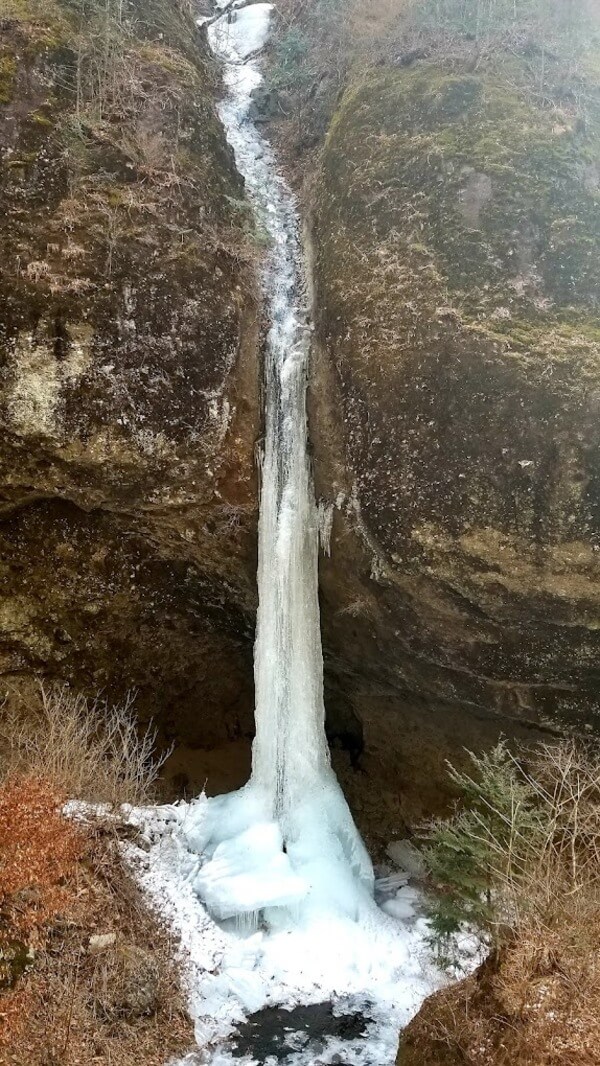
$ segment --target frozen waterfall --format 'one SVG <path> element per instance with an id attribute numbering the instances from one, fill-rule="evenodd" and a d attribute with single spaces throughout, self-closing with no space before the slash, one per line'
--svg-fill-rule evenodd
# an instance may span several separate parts
<path id="1" fill-rule="evenodd" d="M 257 56 L 267 40 L 273 5 L 260 3 L 230 9 L 207 28 L 211 47 L 223 63 L 226 97 L 219 110 L 252 206 L 270 239 L 262 279 L 269 324 L 265 357 L 265 434 L 259 528 L 258 611 L 255 651 L 256 725 L 251 780 L 239 792 L 209 800 L 185 826 L 188 845 L 204 857 L 193 887 L 216 918 L 252 923 L 260 916 L 273 926 L 294 917 L 333 912 L 355 919 L 372 905 L 373 875 L 371 863 L 331 767 L 324 727 L 323 672 L 318 600 L 318 518 L 307 451 L 306 391 L 310 344 L 310 330 L 297 210 L 293 195 L 278 171 L 272 150 L 250 119 L 251 95 L 262 80 Z"/>
<path id="2" fill-rule="evenodd" d="M 441 979 L 427 960 L 428 924 L 420 912 L 419 892 L 406 883 L 407 874 L 391 870 L 378 881 L 375 903 L 372 866 L 332 770 L 324 730 L 323 672 L 317 589 L 318 527 L 326 531 L 330 520 L 319 522 L 307 453 L 306 390 L 310 343 L 310 326 L 295 199 L 279 173 L 272 150 L 251 122 L 251 96 L 261 80 L 258 56 L 267 39 L 272 7 L 264 2 L 233 8 L 207 23 L 211 46 L 223 62 L 226 91 L 220 114 L 258 219 L 271 238 L 261 278 L 270 329 L 265 344 L 265 430 L 259 534 L 259 606 L 255 654 L 256 726 L 251 781 L 234 794 L 129 811 L 129 821 L 138 829 L 139 839 L 121 847 L 147 894 L 177 937 L 199 1054 L 191 1053 L 179 1066 L 228 1066 L 242 1061 L 228 1045 L 231 1033 L 245 1017 L 277 1004 L 289 1010 L 303 1004 L 330 1004 L 332 1012 L 358 1012 L 368 1028 L 354 1041 L 291 1032 L 287 1064 L 300 1066 L 347 1061 L 360 1066 L 390 1066 L 396 1059 L 398 1033 Z M 258 1049 L 242 1059 L 249 1066 L 261 1059 Z M 228 2 L 217 0 L 217 14 Z"/>

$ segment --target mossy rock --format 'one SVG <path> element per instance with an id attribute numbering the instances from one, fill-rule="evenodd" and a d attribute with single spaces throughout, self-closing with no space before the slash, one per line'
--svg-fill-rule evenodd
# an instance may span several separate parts
<path id="1" fill-rule="evenodd" d="M 245 193 L 216 111 L 219 78 L 185 0 L 0 0 L 0 196 L 2 200 L 0 284 L 0 401 L 4 430 L 0 451 L 0 677 L 38 673 L 66 680 L 87 691 L 101 689 L 116 696 L 133 685 L 140 689 L 140 713 L 160 713 L 172 736 L 191 732 L 197 744 L 251 723 L 256 506 L 254 444 L 258 426 L 257 307 L 253 249 L 238 204 Z M 213 680 L 206 664 L 210 660 L 230 663 Z M 201 691 L 205 715 L 196 714 Z"/>
<path id="2" fill-rule="evenodd" d="M 0 945 L 0 990 L 13 988 L 34 962 L 34 953 L 30 946 L 20 941 L 10 941 Z"/>
<path id="3" fill-rule="evenodd" d="M 584 120 L 568 111 L 539 109 L 495 70 L 460 75 L 435 63 L 418 63 L 414 70 L 372 73 L 347 92 L 334 118 L 323 156 L 323 180 L 319 190 L 318 213 L 323 234 L 323 273 L 338 240 L 343 240 L 346 225 L 359 232 L 366 247 L 393 255 L 394 248 L 385 247 L 391 236 L 422 297 L 447 297 L 463 322 L 511 338 L 514 320 L 517 346 L 544 350 L 543 335 L 554 329 L 599 343 L 597 309 L 600 299 L 600 268 L 597 252 L 600 199 L 600 117 L 595 109 Z M 383 262 L 370 287 L 371 294 L 383 276 Z M 338 280 L 339 269 L 333 270 L 332 285 Z"/>
<path id="4" fill-rule="evenodd" d="M 323 149 L 315 197 L 314 231 L 320 340 L 335 371 L 344 417 L 335 416 L 345 465 L 349 515 L 360 513 L 359 532 L 379 588 L 363 576 L 357 584 L 377 601 L 364 630 L 343 620 L 348 565 L 342 534 L 326 580 L 325 626 L 332 653 L 355 665 L 372 646 L 374 613 L 378 648 L 369 671 L 419 698 L 555 727 L 597 720 L 600 595 L 600 445 L 597 429 L 600 388 L 600 124 L 597 83 L 588 79 L 584 115 L 564 86 L 559 102 L 547 107 L 531 90 L 520 59 L 504 55 L 478 64 L 434 59 L 358 74 L 340 101 Z M 327 483 L 329 456 L 316 456 L 321 491 L 340 492 Z M 326 441 L 332 434 L 316 427 Z"/>
<path id="5" fill-rule="evenodd" d="M 9 55 L 4 55 L 0 57 L 0 104 L 6 104 L 12 97 L 16 71 L 16 62 L 13 56 Z"/>

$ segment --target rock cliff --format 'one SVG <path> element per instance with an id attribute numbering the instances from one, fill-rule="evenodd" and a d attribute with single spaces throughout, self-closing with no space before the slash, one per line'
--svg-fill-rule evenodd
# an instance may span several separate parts
<path id="1" fill-rule="evenodd" d="M 600 393 L 599 261 L 600 133 L 597 68 L 579 69 L 543 93 L 530 73 L 534 44 L 484 52 L 437 41 L 372 62 L 334 63 L 316 79 L 309 31 L 295 33 L 262 104 L 271 117 L 288 104 L 298 146 L 312 150 L 310 216 L 317 329 L 310 401 L 312 441 L 323 531 L 332 551 L 322 559 L 321 588 L 330 735 L 348 752 L 337 762 L 362 827 L 379 826 L 382 843 L 393 827 L 439 805 L 446 755 L 488 744 L 501 732 L 527 739 L 542 731 L 587 730 L 597 723 L 600 607 L 598 410 Z M 255 603 L 256 483 L 252 450 L 260 433 L 255 236 L 242 185 L 213 108 L 219 82 L 185 0 L 51 0 L 0 0 L 0 145 L 2 152 L 0 387 L 4 432 L 0 447 L 0 672 L 6 685 L 38 675 L 113 694 L 137 686 L 141 713 L 159 715 L 167 733 L 207 748 L 241 736 L 234 777 L 244 777 L 252 719 L 251 645 Z M 305 55 L 309 77 L 296 78 L 296 55 Z M 294 110 L 298 84 L 306 94 L 305 111 Z"/>
<path id="2" fill-rule="evenodd" d="M 589 73 L 549 102 L 531 89 L 523 57 L 447 58 L 440 54 L 383 64 L 352 77 L 333 115 L 317 169 L 313 222 L 318 344 L 312 390 L 312 419 L 317 483 L 332 525 L 331 556 L 322 569 L 323 610 L 331 702 L 351 702 L 364 723 L 372 772 L 419 789 L 424 809 L 434 803 L 446 754 L 463 744 L 478 747 L 499 731 L 523 737 L 542 729 L 584 731 L 597 724 L 600 586 L 598 406 L 600 394 L 599 264 L 600 142 L 597 77 Z"/>
<path id="3" fill-rule="evenodd" d="M 185 0 L 81 0 L 2 0 L 0 47 L 1 246 L 0 401 L 4 428 L 0 445 L 0 672 L 5 688 L 35 674 L 115 696 L 134 686 L 141 714 L 157 714 L 168 731 L 200 744 L 251 730 L 256 501 L 253 449 L 258 432 L 258 327 L 253 242 L 243 188 L 214 109 L 219 83 Z"/>

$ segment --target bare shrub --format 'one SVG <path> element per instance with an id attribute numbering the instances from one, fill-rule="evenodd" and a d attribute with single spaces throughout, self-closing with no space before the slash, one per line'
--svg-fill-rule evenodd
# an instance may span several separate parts
<path id="1" fill-rule="evenodd" d="M 154 800 L 160 771 L 171 750 L 155 755 L 157 732 L 152 726 L 140 729 L 133 707 L 134 697 L 131 693 L 120 703 L 112 705 L 100 698 L 90 699 L 64 686 L 40 687 L 41 701 L 37 711 L 21 706 L 4 715 L 0 729 L 8 755 L 6 770 L 29 773 L 47 780 L 68 797 L 115 805 L 126 803 L 141 805 Z"/>
<path id="2" fill-rule="evenodd" d="M 372 0 L 367 4 L 362 0 L 280 0 L 278 7 L 278 30 L 271 53 L 269 110 L 275 122 L 287 127 L 279 132 L 285 151 L 303 158 L 297 179 L 306 180 L 306 151 L 316 147 L 323 139 L 343 88 L 351 79 L 355 81 L 377 65 L 408 67 L 420 60 L 436 60 L 451 68 L 476 70 L 484 63 L 520 91 L 536 106 L 568 108 L 578 121 L 586 122 L 589 112 L 597 107 L 595 54 L 600 38 L 600 11 L 596 0 Z"/>

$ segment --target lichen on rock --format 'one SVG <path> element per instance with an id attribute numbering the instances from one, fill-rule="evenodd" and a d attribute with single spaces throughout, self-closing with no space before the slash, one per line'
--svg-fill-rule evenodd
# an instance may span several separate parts
<path id="1" fill-rule="evenodd" d="M 115 3 L 1 0 L 0 129 L 3 257 L 0 266 L 0 401 L 4 422 L 0 459 L 2 614 L 18 602 L 21 621 L 0 631 L 0 673 L 13 681 L 37 671 L 87 689 L 138 687 L 141 712 L 160 712 L 173 732 L 173 705 L 203 703 L 207 736 L 249 728 L 252 701 L 250 647 L 254 601 L 256 497 L 253 444 L 258 431 L 257 308 L 253 243 L 247 227 L 243 188 L 214 107 L 220 82 L 184 0 Z M 206 663 L 223 657 L 230 666 L 205 686 Z"/>
<path id="2" fill-rule="evenodd" d="M 452 716 L 459 746 L 496 729 L 588 727 L 597 720 L 597 621 L 599 616 L 597 395 L 600 384 L 598 167 L 600 156 L 600 118 L 596 75 L 585 74 L 585 113 L 578 107 L 576 89 L 563 86 L 550 107 L 533 92 L 522 55 L 490 54 L 474 65 L 467 54 L 450 59 L 431 48 L 429 57 L 355 72 L 332 118 L 317 173 L 313 226 L 319 342 L 312 402 L 317 478 L 322 496 L 349 500 L 335 518 L 331 559 L 323 567 L 324 616 L 333 687 L 350 695 L 345 678 L 363 673 L 377 678 L 359 713 L 377 720 L 394 706 L 405 724 L 429 713 L 429 722 L 400 733 L 393 772 L 399 779 L 419 772 L 414 749 L 434 753 L 431 732 L 438 733 L 438 782 L 448 737 L 439 735 L 438 713 Z M 350 622 L 347 614 L 352 601 L 371 603 Z M 355 561 L 355 581 L 349 575 L 349 556 Z"/>

